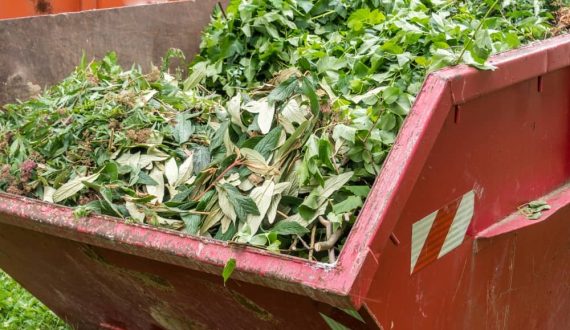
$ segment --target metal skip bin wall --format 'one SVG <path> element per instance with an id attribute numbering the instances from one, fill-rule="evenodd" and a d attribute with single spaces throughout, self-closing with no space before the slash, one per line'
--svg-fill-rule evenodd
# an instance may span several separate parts
<path id="1" fill-rule="evenodd" d="M 286 328 L 305 327 L 327 329 L 322 314 L 353 328 L 439 329 L 522 328 L 554 328 L 570 323 L 569 279 L 570 268 L 570 193 L 566 185 L 570 176 L 570 36 L 561 36 L 493 57 L 494 71 L 480 71 L 462 66 L 442 70 L 429 75 L 336 263 L 324 264 L 275 254 L 256 249 L 139 225 L 127 224 L 110 217 L 95 215 L 76 220 L 70 208 L 0 193 L 0 266 L 71 325 L 81 329 L 159 329 Z M 0 104 L 9 101 L 6 82 L 17 73 L 21 82 L 43 86 L 60 80 L 79 59 L 81 49 L 99 56 L 111 47 L 126 61 L 155 62 L 170 47 L 183 48 L 188 55 L 196 51 L 200 33 L 217 1 L 200 1 L 0 21 L 0 43 L 24 49 L 33 48 L 30 41 L 13 31 L 50 26 L 45 40 L 64 40 L 80 53 L 51 53 L 52 42 L 38 43 L 26 58 L 9 51 L 0 55 Z M 132 16 L 146 18 L 135 29 L 150 42 L 128 42 L 110 45 L 98 36 Z M 520 205 L 541 198 L 552 207 L 536 220 L 531 220 L 516 210 Z M 154 33 L 165 24 L 161 17 L 172 18 L 172 24 L 186 27 L 170 34 Z M 226 261 L 236 259 L 236 269 L 225 287 L 221 275 Z M 358 310 L 364 322 L 353 318 L 343 310 Z M 62 69 L 47 65 L 58 60 Z"/>

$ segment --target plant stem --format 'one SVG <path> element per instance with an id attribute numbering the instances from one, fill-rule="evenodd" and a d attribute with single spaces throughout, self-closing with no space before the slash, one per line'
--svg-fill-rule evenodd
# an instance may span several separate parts
<path id="1" fill-rule="evenodd" d="M 316 224 L 312 227 L 311 234 L 311 239 L 310 244 L 308 260 L 313 260 L 314 248 L 315 244 L 316 230 Z"/>
<path id="2" fill-rule="evenodd" d="M 325 17 L 331 14 L 335 13 L 335 11 L 333 10 L 329 10 L 331 11 L 328 11 L 319 15 L 312 17 L 311 20 L 314 20 L 319 19 L 323 17 Z"/>
<path id="3" fill-rule="evenodd" d="M 198 197 L 194 198 L 194 201 L 198 201 L 210 190 L 214 187 L 216 183 L 224 177 L 230 170 L 236 166 L 241 164 L 241 160 L 237 159 L 231 164 L 217 177 L 214 180 L 207 188 L 207 189 L 202 192 Z"/>
<path id="4" fill-rule="evenodd" d="M 490 7 L 482 19 L 477 27 L 474 31 L 472 38 L 468 39 L 468 40 L 461 52 L 454 65 L 456 65 L 460 64 L 462 60 L 465 53 L 473 41 L 476 35 L 482 27 L 486 19 L 490 14 L 496 5 L 498 4 L 499 0 L 496 0 Z"/>
<path id="5" fill-rule="evenodd" d="M 217 4 L 225 20 L 227 21 L 227 17 L 223 7 L 221 3 L 222 2 L 217 1 L 219 2 Z"/>

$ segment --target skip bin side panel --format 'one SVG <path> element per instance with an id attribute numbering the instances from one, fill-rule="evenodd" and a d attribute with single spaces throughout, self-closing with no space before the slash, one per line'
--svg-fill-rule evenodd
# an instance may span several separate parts
<path id="1" fill-rule="evenodd" d="M 0 223 L 9 224 L 56 237 L 118 251 L 124 253 L 175 265 L 209 274 L 220 274 L 226 262 L 232 258 L 239 260 L 234 271 L 233 278 L 261 286 L 268 287 L 307 296 L 318 301 L 345 308 L 351 307 L 348 297 L 341 292 L 335 291 L 334 288 L 346 286 L 350 278 L 338 274 L 340 269 L 327 265 L 308 262 L 307 260 L 279 255 L 255 248 L 242 246 L 205 238 L 186 235 L 178 232 L 141 225 L 128 224 L 121 220 L 106 216 L 94 215 L 79 219 L 75 218 L 70 208 L 21 197 L 0 193 Z"/>
<path id="2" fill-rule="evenodd" d="M 355 306 L 360 306 L 364 300 L 370 284 L 379 265 L 381 253 L 405 205 L 406 201 L 414 186 L 420 171 L 430 152 L 432 146 L 453 105 L 448 89 L 448 82 L 429 75 L 422 90 L 415 103 L 412 111 L 406 120 L 401 132 L 383 168 L 374 185 L 356 224 L 351 231 L 347 242 L 357 242 L 362 244 L 345 244 L 337 266 L 357 276 L 352 286 L 350 295 Z"/>
<path id="3" fill-rule="evenodd" d="M 106 326 L 113 326 L 126 329 L 231 329 L 288 329 L 310 327 L 316 329 L 327 329 L 326 325 L 319 313 L 342 319 L 344 312 L 306 297 L 230 279 L 226 288 L 220 275 L 212 275 L 156 261 L 16 227 L 0 223 L 0 263 L 4 269 L 71 325 L 81 329 L 99 329 Z M 350 318 L 345 318 L 344 323 L 350 322 Z"/>
<path id="4" fill-rule="evenodd" d="M 567 267 L 570 256 L 570 225 L 567 220 L 570 216 L 570 210 L 568 206 L 543 222 L 495 237 L 475 240 L 471 237 L 460 247 L 433 266 L 415 275 L 408 275 L 408 262 L 390 263 L 391 272 L 379 274 L 377 280 L 385 284 L 377 286 L 373 284 L 370 292 L 376 292 L 375 296 L 369 296 L 365 303 L 385 329 L 565 329 L 570 322 L 570 302 L 567 298 L 570 294 L 570 272 Z M 396 259 L 400 256 L 396 247 L 387 247 L 385 258 Z M 405 284 L 396 283 L 395 277 L 405 278 Z M 384 290 L 380 295 L 377 290 Z"/>
<path id="5" fill-rule="evenodd" d="M 568 324 L 570 302 L 567 298 L 570 268 L 567 209 L 562 209 L 546 221 L 533 224 L 492 240 L 483 251 L 481 241 L 474 241 L 473 236 L 516 211 L 518 206 L 548 193 L 565 184 L 570 176 L 570 68 L 566 67 L 515 83 L 503 88 L 469 99 L 449 114 L 399 219 L 394 232 L 399 239 L 400 245 L 388 243 L 379 258 L 380 265 L 364 302 L 385 328 L 424 329 L 444 329 L 517 328 L 526 322 L 536 328 L 558 329 L 562 324 Z M 473 191 L 474 203 L 465 238 L 461 237 L 460 244 L 441 256 L 450 228 L 438 229 L 436 225 L 449 204 Z M 412 250 L 417 244 L 434 258 L 421 269 L 413 268 Z M 422 221 L 428 223 L 426 237 L 418 239 L 421 235 L 414 235 L 414 225 Z M 437 245 L 438 237 L 442 244 Z"/>
<path id="6" fill-rule="evenodd" d="M 217 2 L 212 0 L 196 0 L 152 5 L 118 8 L 114 9 L 6 20 L 0 20 L 0 105 L 20 99 L 27 99 L 45 87 L 55 83 L 66 77 L 79 64 L 83 50 L 88 59 L 103 57 L 108 51 L 115 51 L 121 64 L 128 67 L 137 62 L 146 70 L 150 69 L 150 63 L 160 67 L 162 58 L 169 48 L 179 48 L 190 58 L 198 51 L 201 31 L 209 22 L 212 11 Z M 30 2 L 27 0 L 5 0 L 6 2 Z"/>

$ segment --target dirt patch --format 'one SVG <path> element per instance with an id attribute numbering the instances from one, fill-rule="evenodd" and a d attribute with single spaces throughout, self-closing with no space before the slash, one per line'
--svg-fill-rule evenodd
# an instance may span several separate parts
<path id="1" fill-rule="evenodd" d="M 35 3 L 35 9 L 36 13 L 41 14 L 51 14 L 53 9 L 51 4 L 50 0 L 36 0 Z"/>
<path id="2" fill-rule="evenodd" d="M 206 325 L 198 321 L 190 320 L 183 318 L 176 313 L 172 312 L 167 308 L 160 306 L 151 308 L 150 313 L 153 319 L 159 324 L 161 328 L 168 330 L 204 330 L 209 328 Z"/>
<path id="3" fill-rule="evenodd" d="M 247 310 L 251 312 L 255 315 L 260 319 L 264 321 L 272 321 L 274 316 L 267 311 L 248 298 L 241 294 L 235 291 L 230 290 L 231 295 L 235 302 L 236 302 Z"/>
<path id="4" fill-rule="evenodd" d="M 143 284 L 145 286 L 150 287 L 164 291 L 172 291 L 175 289 L 169 281 L 155 274 L 145 273 L 121 267 L 108 262 L 94 250 L 91 246 L 85 245 L 83 248 L 84 253 L 90 258 L 114 273 L 119 275 L 124 280 L 133 280 L 137 283 Z"/>

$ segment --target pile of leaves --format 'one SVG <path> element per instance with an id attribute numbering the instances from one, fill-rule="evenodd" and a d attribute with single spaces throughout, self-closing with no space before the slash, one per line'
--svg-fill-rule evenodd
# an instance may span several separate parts
<path id="1" fill-rule="evenodd" d="M 123 71 L 112 52 L 100 61 L 82 62 L 68 78 L 31 100 L 5 106 L 0 113 L 0 190 L 75 207 L 79 217 L 94 212 L 116 216 L 130 222 L 153 225 L 317 260 L 333 262 L 365 199 L 428 72 L 451 64 L 466 63 L 484 69 L 493 69 L 485 62 L 490 55 L 549 35 L 553 10 L 539 1 L 358 0 L 245 0 L 232 2 L 225 10 L 218 9 L 203 35 L 200 55 L 194 59 L 186 75 L 168 72 L 171 58 L 184 56 L 174 49 L 165 56 L 163 66 L 145 74 L 138 66 Z"/>

